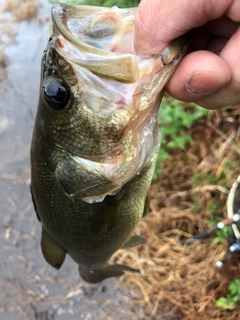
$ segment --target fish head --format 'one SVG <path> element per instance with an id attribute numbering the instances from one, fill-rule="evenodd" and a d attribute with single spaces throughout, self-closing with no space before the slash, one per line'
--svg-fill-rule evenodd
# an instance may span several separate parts
<path id="1" fill-rule="evenodd" d="M 54 6 L 52 10 L 53 32 L 43 56 L 39 105 L 36 123 L 36 130 L 44 143 L 49 165 L 66 193 L 70 196 L 80 195 L 86 202 L 93 202 L 102 201 L 106 195 L 111 195 L 117 192 L 127 181 L 131 180 L 148 161 L 155 161 L 159 143 L 159 133 L 157 121 L 157 115 L 165 84 L 169 79 L 186 52 L 187 41 L 183 38 L 172 43 L 161 53 L 157 55 L 137 55 L 134 50 L 133 41 L 136 8 L 125 9 L 84 6 L 72 6 L 59 4 Z"/>

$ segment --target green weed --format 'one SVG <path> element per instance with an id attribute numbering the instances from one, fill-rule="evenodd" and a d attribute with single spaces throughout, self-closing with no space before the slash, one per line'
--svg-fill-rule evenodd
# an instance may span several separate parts
<path id="1" fill-rule="evenodd" d="M 48 0 L 49 3 L 54 4 L 61 3 L 65 3 L 71 5 L 78 5 L 82 3 L 82 1 L 80 0 L 64 0 L 66 1 L 62 0 L 63 1 L 59 0 Z"/>
<path id="2" fill-rule="evenodd" d="M 210 203 L 207 208 L 207 215 L 209 219 L 208 223 L 210 227 L 211 226 L 217 224 L 220 220 L 219 218 L 215 218 L 214 216 L 215 212 L 219 209 L 219 205 L 218 204 L 213 202 L 214 203 Z"/>
<path id="3" fill-rule="evenodd" d="M 203 207 L 203 205 L 200 200 L 198 196 L 191 196 L 190 198 L 193 204 L 193 209 L 196 214 L 200 213 L 202 211 Z"/>
<path id="4" fill-rule="evenodd" d="M 192 141 L 191 136 L 187 133 L 187 129 L 191 128 L 198 119 L 208 116 L 208 111 L 192 103 L 187 105 L 187 109 L 179 100 L 170 100 L 163 98 L 159 112 L 158 117 L 158 122 L 160 127 L 161 137 L 161 147 L 157 159 L 156 169 L 155 170 L 153 179 L 157 179 L 159 177 L 163 163 L 163 161 L 171 158 L 171 152 L 175 149 L 179 149 L 184 150 L 187 144 Z"/>
<path id="5" fill-rule="evenodd" d="M 216 231 L 215 237 L 213 239 L 213 243 L 216 244 L 221 243 L 225 243 L 229 238 L 232 233 L 233 233 L 231 228 L 229 227 L 227 227 Z"/>
<path id="6" fill-rule="evenodd" d="M 232 229 L 229 227 L 227 227 L 216 231 L 214 235 L 214 237 L 212 241 L 214 244 L 223 243 L 227 241 L 232 233 Z M 219 208 L 219 205 L 215 203 L 210 203 L 207 209 L 208 220 L 209 218 L 208 223 L 209 227 L 215 226 L 216 224 L 222 220 L 221 218 L 217 217 L 214 216 L 216 212 Z"/>
<path id="7" fill-rule="evenodd" d="M 228 288 L 229 292 L 226 296 L 222 297 L 219 298 L 216 303 L 217 307 L 219 307 L 223 309 L 234 309 L 239 303 L 240 305 L 240 278 L 235 278 L 231 280 L 231 281 Z"/>
<path id="8" fill-rule="evenodd" d="M 80 4 L 89 5 L 94 5 L 110 7 L 117 6 L 120 8 L 124 8 L 137 7 L 139 3 L 139 1 L 135 0 L 99 0 L 82 0 L 84 1 Z"/>
<path id="9" fill-rule="evenodd" d="M 48 0 L 49 2 L 53 4 L 60 3 L 66 3 L 70 5 L 87 5 L 102 6 L 109 7 L 118 6 L 119 8 L 136 7 L 138 6 L 139 2 L 138 0 L 82 0 L 61 0 Z"/>

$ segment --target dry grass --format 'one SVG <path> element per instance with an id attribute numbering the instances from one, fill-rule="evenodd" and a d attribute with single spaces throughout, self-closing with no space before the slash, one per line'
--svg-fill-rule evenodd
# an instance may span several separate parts
<path id="1" fill-rule="evenodd" d="M 207 222 L 212 204 L 217 204 L 216 209 L 211 213 L 216 218 L 222 218 L 226 216 L 226 210 L 225 205 L 228 192 L 233 182 L 239 174 L 240 169 L 238 165 L 240 159 L 239 152 L 239 131 L 240 113 L 237 108 L 233 108 L 228 111 L 220 111 L 211 113 L 207 121 L 202 120 L 193 128 L 191 133 L 194 139 L 186 152 L 174 152 L 172 160 L 165 164 L 162 175 L 159 180 L 153 184 L 151 190 L 152 198 L 150 214 L 139 225 L 136 232 L 148 238 L 148 244 L 128 251 L 119 251 L 113 258 L 121 263 L 125 263 L 140 269 L 140 274 L 127 274 L 119 281 L 118 285 L 125 284 L 128 288 L 131 297 L 150 319 L 159 319 L 159 312 L 164 310 L 171 319 L 189 320 L 206 319 L 238 319 L 240 307 L 226 311 L 216 307 L 216 300 L 227 293 L 229 282 L 232 278 L 240 276 L 240 261 L 239 256 L 229 258 L 225 266 L 221 269 L 215 267 L 216 261 L 222 259 L 227 249 L 228 243 L 214 245 L 211 239 L 197 241 L 189 246 L 182 246 L 181 241 L 207 228 Z M 198 180 L 192 179 L 197 176 Z"/>

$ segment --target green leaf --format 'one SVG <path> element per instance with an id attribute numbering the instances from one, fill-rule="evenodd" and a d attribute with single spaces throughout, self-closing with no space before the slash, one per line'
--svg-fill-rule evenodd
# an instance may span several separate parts
<path id="1" fill-rule="evenodd" d="M 229 301 L 226 297 L 222 297 L 218 299 L 216 303 L 216 306 L 225 310 L 233 310 L 236 306 L 233 301 Z"/>

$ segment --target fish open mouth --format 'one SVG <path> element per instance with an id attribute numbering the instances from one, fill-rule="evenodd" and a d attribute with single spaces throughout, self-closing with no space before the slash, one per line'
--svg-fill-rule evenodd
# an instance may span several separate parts
<path id="1" fill-rule="evenodd" d="M 133 41 L 136 8 L 125 9 L 84 6 L 77 7 L 60 4 L 54 6 L 52 10 L 53 32 L 52 43 L 57 52 L 60 66 L 62 60 L 67 62 L 72 69 L 77 85 L 76 94 L 79 102 L 76 106 L 80 114 L 92 119 L 91 132 L 96 131 L 88 138 L 94 140 L 88 143 L 95 146 L 96 140 L 100 141 L 98 148 L 92 151 L 85 151 L 82 145 L 79 151 L 69 150 L 73 156 L 70 160 L 74 166 L 80 166 L 87 171 L 95 172 L 99 186 L 99 176 L 105 181 L 109 181 L 109 189 L 95 197 L 96 190 L 92 188 L 87 201 L 101 201 L 107 194 L 112 194 L 127 182 L 132 179 L 147 162 L 155 161 L 160 141 L 157 120 L 157 114 L 162 96 L 164 87 L 184 55 L 187 47 L 185 39 L 175 41 L 161 53 L 157 55 L 137 55 L 134 50 Z M 112 143 L 111 138 L 119 136 L 119 141 Z M 61 148 L 67 149 L 66 145 Z"/>
<path id="2" fill-rule="evenodd" d="M 133 53 L 132 42 L 133 44 L 133 34 L 134 16 L 136 9 L 119 9 L 115 7 L 111 9 L 107 8 L 86 6 L 80 7 L 71 7 L 63 5 L 55 5 L 52 10 L 52 17 L 56 34 L 58 34 L 58 39 L 57 46 L 60 52 L 63 52 L 65 57 L 77 64 L 87 68 L 92 71 L 102 76 L 108 77 L 122 82 L 131 83 L 136 81 L 139 76 L 138 66 L 135 56 L 129 53 Z"/>

